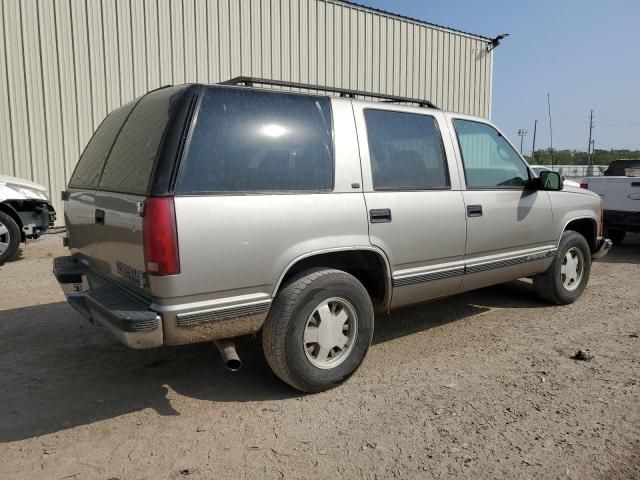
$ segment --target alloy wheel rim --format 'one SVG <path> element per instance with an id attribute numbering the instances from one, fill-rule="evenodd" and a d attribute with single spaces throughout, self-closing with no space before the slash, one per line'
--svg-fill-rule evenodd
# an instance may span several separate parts
<path id="1" fill-rule="evenodd" d="M 9 247 L 11 240 L 11 236 L 7 226 L 0 222 L 0 255 L 5 253 Z"/>
<path id="2" fill-rule="evenodd" d="M 564 287 L 567 291 L 572 291 L 578 288 L 582 280 L 584 269 L 584 256 L 581 250 L 575 247 L 573 247 L 568 250 L 563 258 L 561 269 L 561 280 Z"/>
<path id="3" fill-rule="evenodd" d="M 345 299 L 337 297 L 333 297 L 323 301 L 316 307 L 308 318 L 304 329 L 303 346 L 307 358 L 314 366 L 324 369 L 334 368 L 344 362 L 349 356 L 356 342 L 358 318 L 353 305 Z"/>

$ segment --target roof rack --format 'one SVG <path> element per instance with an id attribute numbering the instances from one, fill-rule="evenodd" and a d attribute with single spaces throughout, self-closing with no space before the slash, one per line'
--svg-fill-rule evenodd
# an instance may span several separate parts
<path id="1" fill-rule="evenodd" d="M 302 83 L 251 77 L 240 76 L 219 83 L 222 85 L 242 85 L 250 87 L 256 85 L 266 85 L 295 88 L 308 89 L 334 93 L 338 93 L 342 97 L 354 98 L 359 97 L 370 97 L 380 99 L 386 102 L 396 102 L 413 103 L 423 107 L 427 107 L 437 109 L 438 107 L 428 100 L 392 95 L 335 87 L 309 84 Z"/>

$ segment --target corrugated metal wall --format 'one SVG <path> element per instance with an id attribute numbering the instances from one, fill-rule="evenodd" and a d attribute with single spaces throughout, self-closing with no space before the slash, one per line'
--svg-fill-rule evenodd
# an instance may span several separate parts
<path id="1" fill-rule="evenodd" d="M 1 13 L 0 32 L 0 173 L 30 179 L 47 186 L 56 205 L 83 148 L 95 128 L 110 110 L 157 86 L 187 82 L 216 82 L 243 75 L 298 81 L 429 99 L 445 109 L 489 117 L 492 55 L 486 53 L 487 40 L 341 2 L 329 0 L 0 0 Z"/>

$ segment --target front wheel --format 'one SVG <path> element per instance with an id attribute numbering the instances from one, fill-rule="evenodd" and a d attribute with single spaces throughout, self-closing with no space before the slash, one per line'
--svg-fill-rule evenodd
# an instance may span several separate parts
<path id="1" fill-rule="evenodd" d="M 540 298 L 550 303 L 558 305 L 565 305 L 575 302 L 582 294 L 589 280 L 591 265 L 591 255 L 588 243 L 582 235 L 574 231 L 565 231 L 562 236 L 555 258 L 547 271 L 534 277 L 534 289 Z"/>
<path id="2" fill-rule="evenodd" d="M 282 380 L 297 389 L 306 392 L 318 392 L 337 386 L 351 376 L 363 361 L 373 336 L 374 314 L 372 303 L 367 291 L 357 279 L 346 272 L 330 269 L 312 269 L 301 273 L 291 279 L 276 296 L 262 331 L 262 343 L 266 359 L 274 373 Z"/>
<path id="3" fill-rule="evenodd" d="M 20 228 L 12 218 L 4 212 L 0 212 L 0 264 L 1 264 L 13 257 L 17 251 L 21 240 L 20 232 Z"/>

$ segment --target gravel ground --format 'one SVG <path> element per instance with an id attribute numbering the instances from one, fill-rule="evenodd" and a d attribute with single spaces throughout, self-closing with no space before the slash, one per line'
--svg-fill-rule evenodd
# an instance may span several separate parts
<path id="1" fill-rule="evenodd" d="M 521 280 L 377 317 L 374 343 L 360 371 L 342 387 L 317 395 L 300 395 L 276 379 L 263 359 L 258 338 L 243 338 L 238 345 L 246 366 L 235 375 L 226 371 L 211 344 L 142 351 L 131 351 L 79 317 L 65 302 L 51 273 L 51 257 L 64 253 L 59 235 L 48 236 L 25 247 L 21 258 L 0 267 L 0 379 L 0 478 L 92 479 L 239 478 L 553 478 L 640 479 L 640 236 L 634 236 L 594 266 L 590 284 L 581 300 L 567 307 L 553 307 L 537 302 L 528 283 Z M 588 349 L 595 356 L 589 363 L 570 359 L 577 349 Z"/>

